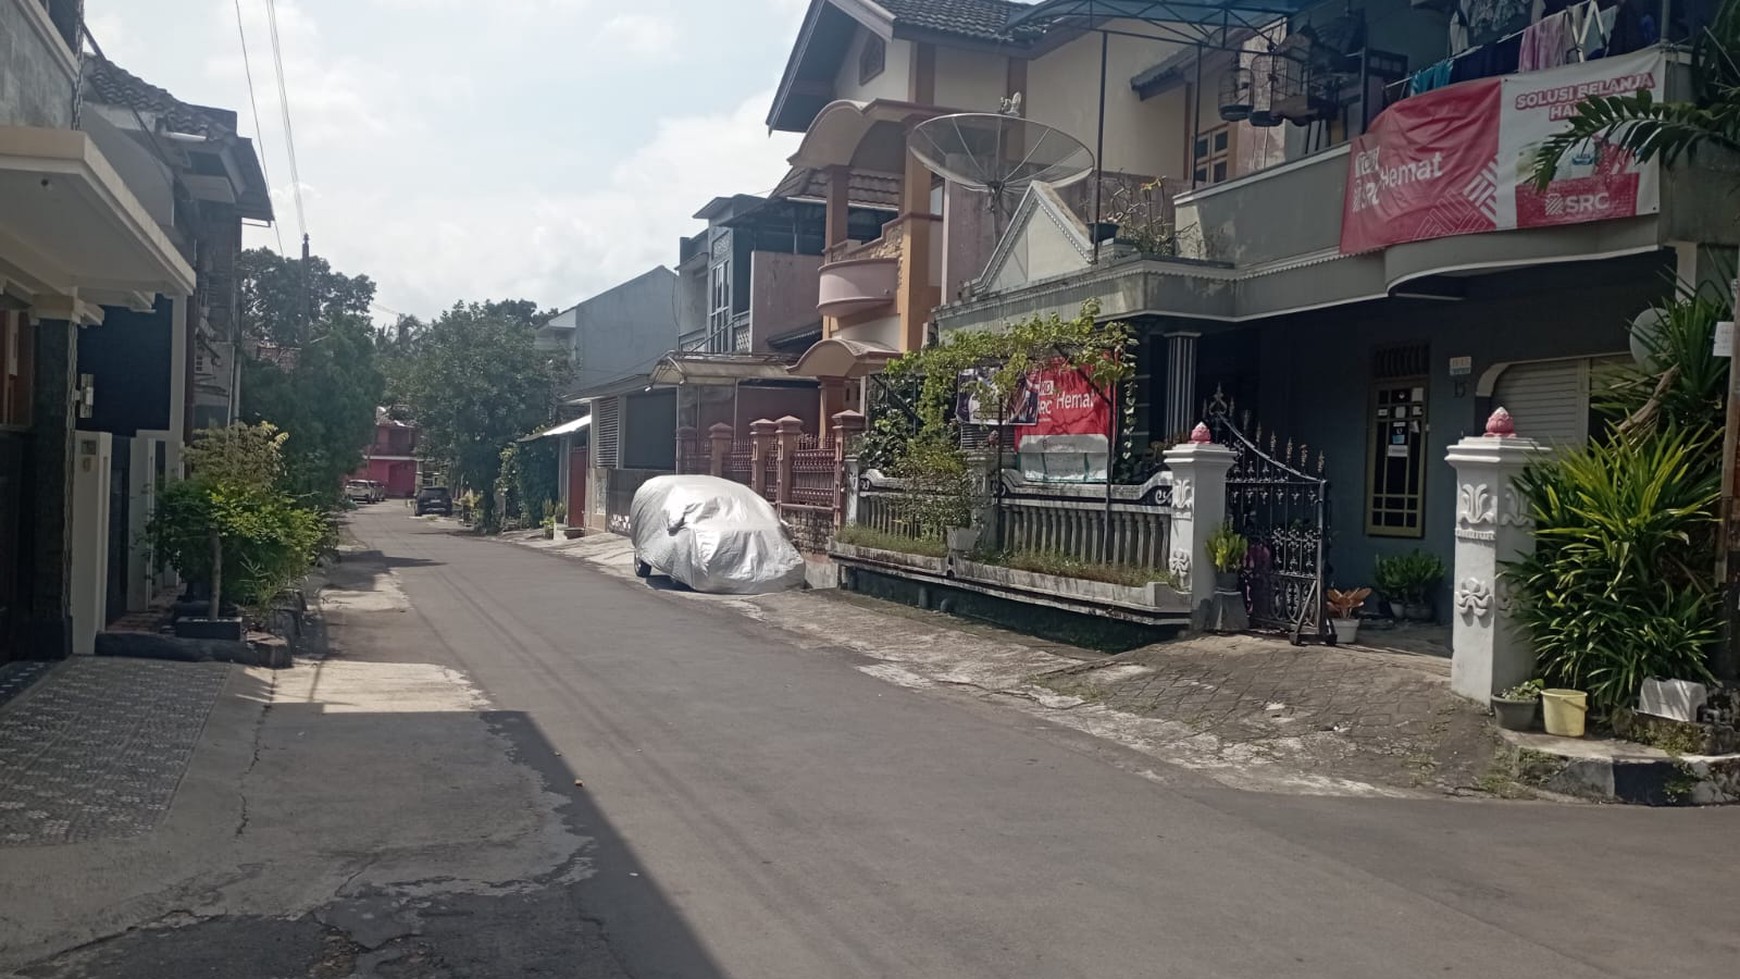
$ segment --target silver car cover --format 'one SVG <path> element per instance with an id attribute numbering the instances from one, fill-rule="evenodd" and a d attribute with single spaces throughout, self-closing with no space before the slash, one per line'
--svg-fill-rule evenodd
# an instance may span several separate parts
<path id="1" fill-rule="evenodd" d="M 637 490 L 631 506 L 631 536 L 638 561 L 701 593 L 753 594 L 771 592 L 801 586 L 805 577 L 804 559 L 792 543 L 773 506 L 746 485 L 707 475 L 667 475 L 650 479 Z"/>

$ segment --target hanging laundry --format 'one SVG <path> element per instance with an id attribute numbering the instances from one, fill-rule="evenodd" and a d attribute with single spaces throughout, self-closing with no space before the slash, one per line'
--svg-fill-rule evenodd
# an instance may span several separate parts
<path id="1" fill-rule="evenodd" d="M 1570 18 L 1565 11 L 1545 17 L 1522 32 L 1519 60 L 1519 70 L 1525 72 L 1555 67 L 1565 64 L 1572 45 Z"/>
<path id="2" fill-rule="evenodd" d="M 1496 43 L 1469 50 L 1455 60 L 1451 74 L 1451 83 L 1510 74 L 1517 71 L 1521 44 L 1521 36 L 1515 36 Z"/>
<path id="3" fill-rule="evenodd" d="M 1409 78 L 1407 95 L 1416 95 L 1451 84 L 1452 72 L 1455 59 L 1445 59 L 1415 73 Z"/>
<path id="4" fill-rule="evenodd" d="M 1606 54 L 1610 56 L 1631 53 L 1657 43 L 1660 35 L 1656 14 L 1659 9 L 1648 0 L 1621 0 L 1617 6 Z"/>
<path id="5" fill-rule="evenodd" d="M 1617 6 L 1610 6 L 1603 11 L 1596 0 L 1586 0 L 1570 8 L 1568 14 L 1571 18 L 1573 44 L 1579 58 L 1584 61 L 1595 60 L 1606 55 L 1619 11 Z"/>

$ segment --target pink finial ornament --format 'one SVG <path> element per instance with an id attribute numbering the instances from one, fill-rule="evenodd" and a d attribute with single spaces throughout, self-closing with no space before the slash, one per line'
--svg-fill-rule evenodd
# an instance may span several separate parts
<path id="1" fill-rule="evenodd" d="M 1501 406 L 1494 411 L 1486 423 L 1485 432 L 1488 437 L 1507 438 L 1514 437 L 1516 433 L 1514 421 L 1508 410 Z"/>
<path id="2" fill-rule="evenodd" d="M 1212 442 L 1212 435 L 1205 423 L 1199 422 L 1194 428 L 1190 434 L 1189 442 L 1193 444 L 1208 444 Z"/>

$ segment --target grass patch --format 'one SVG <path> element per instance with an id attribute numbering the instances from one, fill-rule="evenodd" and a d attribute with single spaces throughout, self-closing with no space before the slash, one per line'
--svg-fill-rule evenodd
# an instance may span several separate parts
<path id="1" fill-rule="evenodd" d="M 1024 550 L 989 555 L 987 562 L 1022 571 L 1089 580 L 1130 587 L 1143 587 L 1152 582 L 1171 582 L 1171 574 L 1161 569 L 1130 565 L 1089 562 L 1056 552 Z"/>
<path id="2" fill-rule="evenodd" d="M 920 539 L 887 532 L 863 526 L 850 525 L 840 528 L 835 535 L 835 540 L 843 544 L 939 558 L 947 556 L 947 546 L 942 540 Z"/>

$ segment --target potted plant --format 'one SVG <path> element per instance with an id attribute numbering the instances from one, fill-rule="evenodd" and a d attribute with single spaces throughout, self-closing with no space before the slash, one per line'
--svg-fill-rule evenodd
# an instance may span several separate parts
<path id="1" fill-rule="evenodd" d="M 1328 589 L 1326 603 L 1331 615 L 1331 622 L 1337 644 L 1356 642 L 1359 626 L 1358 611 L 1373 591 L 1370 587 L 1364 587 L 1347 590 Z"/>
<path id="2" fill-rule="evenodd" d="M 1538 712 L 1544 683 L 1537 678 L 1514 686 L 1493 696 L 1491 704 L 1499 727 L 1505 730 L 1525 731 L 1533 728 Z"/>
<path id="3" fill-rule="evenodd" d="M 1224 632 L 1238 632 L 1249 628 L 1249 617 L 1240 583 L 1240 571 L 1244 567 L 1249 542 L 1229 524 L 1223 524 L 1207 539 L 1206 546 L 1215 570 L 1215 590 L 1205 627 L 1211 631 Z"/>
<path id="4" fill-rule="evenodd" d="M 1231 524 L 1223 524 L 1207 539 L 1207 550 L 1216 570 L 1216 588 L 1221 590 L 1236 591 L 1239 586 L 1238 574 L 1244 566 L 1248 545 L 1247 539 L 1232 528 Z"/>
<path id="5" fill-rule="evenodd" d="M 1435 555 L 1416 549 L 1407 554 L 1379 557 L 1376 566 L 1375 581 L 1389 606 L 1392 617 L 1417 622 L 1430 622 L 1436 617 L 1431 599 L 1434 592 L 1445 577 L 1446 570 L 1442 561 Z"/>

